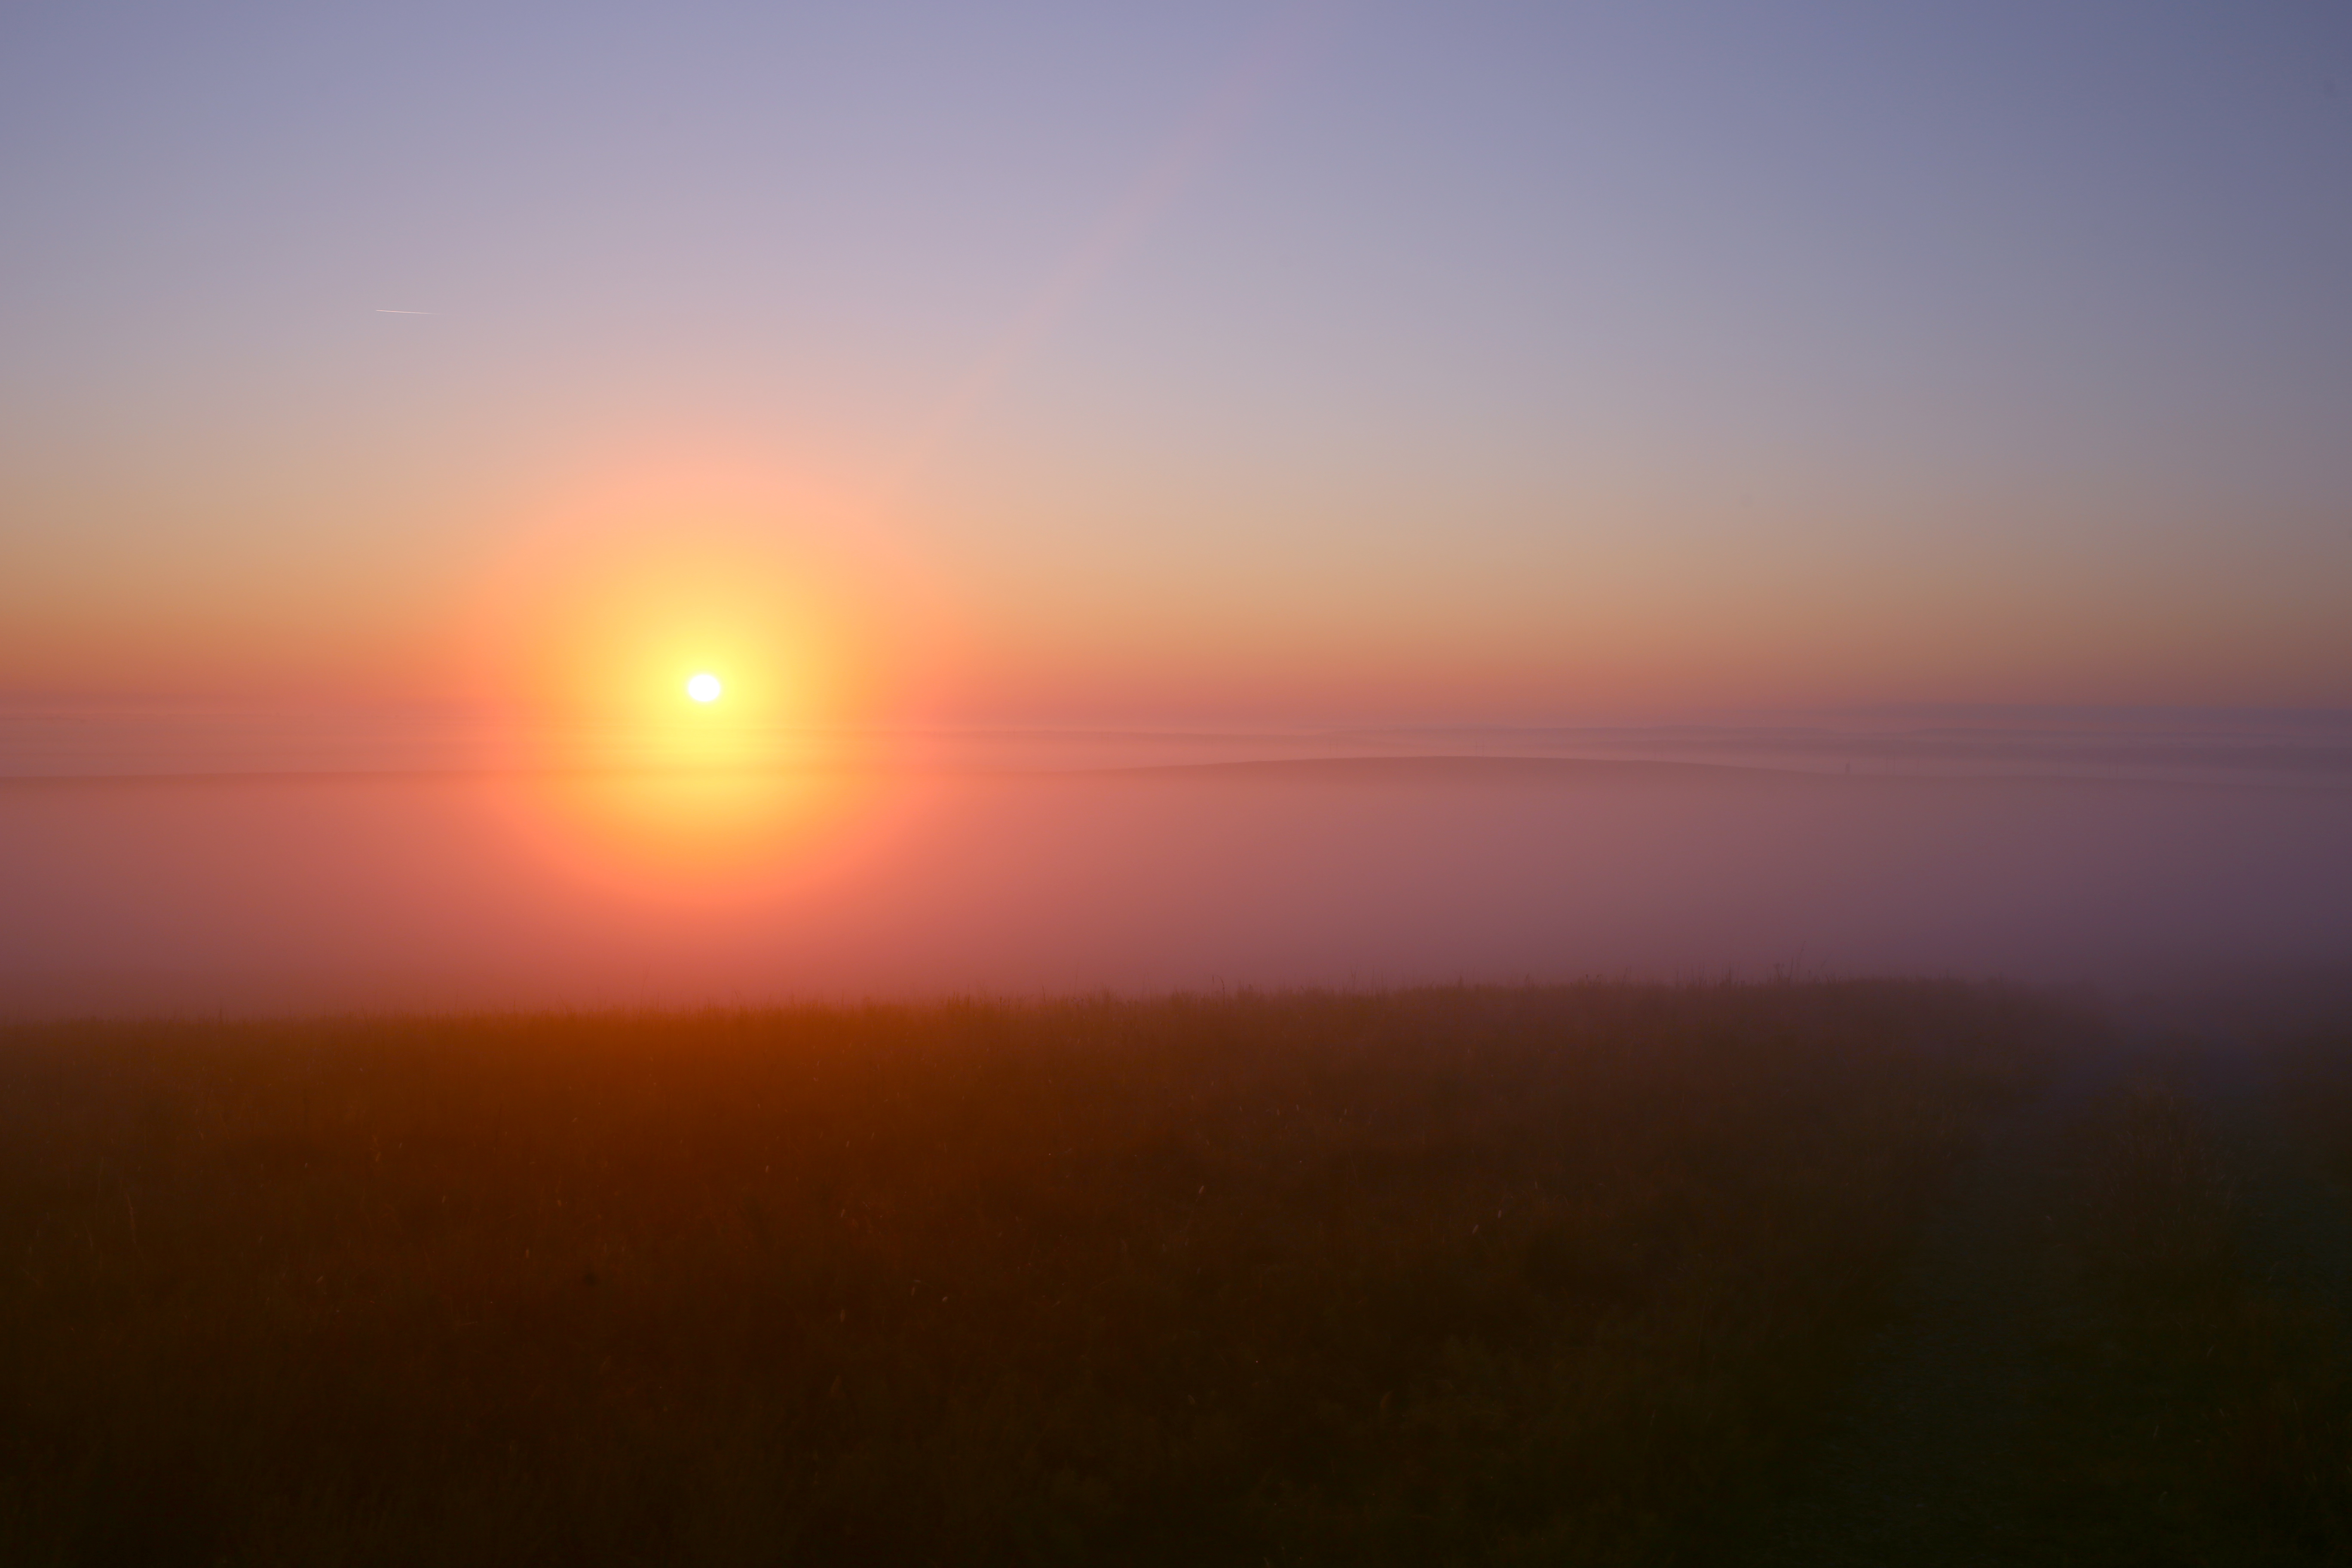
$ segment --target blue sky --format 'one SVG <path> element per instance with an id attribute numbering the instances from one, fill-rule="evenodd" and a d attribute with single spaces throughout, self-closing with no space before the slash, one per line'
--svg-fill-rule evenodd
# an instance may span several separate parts
<path id="1" fill-rule="evenodd" d="M 0 30 L 0 691 L 93 700 L 126 693 L 431 694 L 463 684 L 459 624 L 520 540 L 631 455 L 692 451 L 827 507 L 744 502 L 763 526 L 882 559 L 923 584 L 922 703 L 944 715 L 1545 717 L 1702 705 L 1932 701 L 2342 705 L 2352 699 L 2352 13 L 2310 5 L 905 5 L 14 6 Z M 656 507 L 618 525 L 656 536 L 678 523 Z"/>

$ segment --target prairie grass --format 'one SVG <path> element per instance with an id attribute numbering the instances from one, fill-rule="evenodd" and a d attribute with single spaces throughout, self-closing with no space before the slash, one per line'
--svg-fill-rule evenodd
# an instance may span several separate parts
<path id="1" fill-rule="evenodd" d="M 1476 989 L 614 1016 L 47 1026 L 0 1033 L 0 1558 L 11 1563 L 1412 1563 L 1720 1561 L 1826 1420 L 1940 1183 L 1993 1115 L 2028 1092 L 2080 1024 L 2038 998 L 1957 984 Z"/>
<path id="2" fill-rule="evenodd" d="M 2303 1258 L 2266 1256 L 2265 1237 L 2296 1217 L 2280 1210 L 2328 1197 L 2294 1185 L 2274 1140 L 2289 1129 L 2267 1121 L 2239 1132 L 2271 1146 L 2225 1149 L 2216 1133 L 2213 1090 L 2200 1092 L 2191 1063 L 2158 1059 L 2120 1092 L 2095 1108 L 2078 1135 L 2078 1162 L 2061 1173 L 2050 1202 L 2053 1236 L 2071 1291 L 2055 1348 L 2059 1366 L 2034 1455 L 2041 1492 L 2040 1538 L 2052 1562 L 2219 1563 L 2340 1562 L 2352 1555 L 2352 1368 L 2340 1307 L 2316 1288 Z"/>

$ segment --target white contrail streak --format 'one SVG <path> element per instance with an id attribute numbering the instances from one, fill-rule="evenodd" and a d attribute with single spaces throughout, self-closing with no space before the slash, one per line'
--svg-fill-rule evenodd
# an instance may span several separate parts
<path id="1" fill-rule="evenodd" d="M 419 310 L 376 308 L 375 313 L 403 314 L 411 315 L 429 315 L 437 313 Z"/>

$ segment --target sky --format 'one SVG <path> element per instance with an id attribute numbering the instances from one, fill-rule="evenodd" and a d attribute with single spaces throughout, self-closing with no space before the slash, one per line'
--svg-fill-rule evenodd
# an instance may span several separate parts
<path id="1" fill-rule="evenodd" d="M 1899 704 L 2337 709 L 2352 690 L 2352 11 L 2318 4 L 1198 4 L 131 5 L 24 0 L 0 10 L 0 701 L 67 712 L 131 704 L 622 710 L 695 661 L 721 662 L 761 723 L 863 724 L 1560 723 L 1675 713 Z"/>
<path id="2" fill-rule="evenodd" d="M 0 1016 L 711 1002 L 992 991 L 1783 973 L 1963 973 L 2126 985 L 2345 962 L 2352 919 L 2352 10 L 2314 4 L 1593 5 L 1206 0 L 1192 5 L 136 5 L 19 0 L 0 9 Z"/>

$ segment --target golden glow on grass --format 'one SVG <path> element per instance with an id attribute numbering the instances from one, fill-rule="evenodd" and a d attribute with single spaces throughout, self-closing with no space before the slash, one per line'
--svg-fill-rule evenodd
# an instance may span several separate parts
<path id="1" fill-rule="evenodd" d="M 641 1562 L 642 1542 L 775 1539 L 779 1503 L 813 1498 L 793 1542 L 814 1562 L 1016 1561 L 1094 1497 L 1076 1553 L 1089 1561 L 1357 1561 L 1417 1514 L 1459 1562 L 1501 1560 L 1532 1539 L 1555 1561 L 1728 1561 L 1777 1508 L 1798 1436 L 1830 1427 L 1873 1337 L 1892 1324 L 1907 1261 L 1954 1166 L 2078 1035 L 2040 1004 L 1959 986 L 1588 987 L 715 1014 L 59 1028 L 12 1036 L 0 1065 L 11 1140 L 0 1171 L 12 1373 L 7 1469 L 16 1561 L 56 1560 L 100 1517 L 130 1541 L 185 1539 L 176 1500 L 195 1496 L 225 1559 L 357 1557 L 395 1520 L 484 1540 L 561 1528 L 566 1562 Z M 1040 1431 L 1075 1456 L 1059 1470 L 1034 1458 Z M 152 1477 L 194 1477 L 159 1502 Z M 322 1402 L 366 1418 L 317 1424 Z"/>

